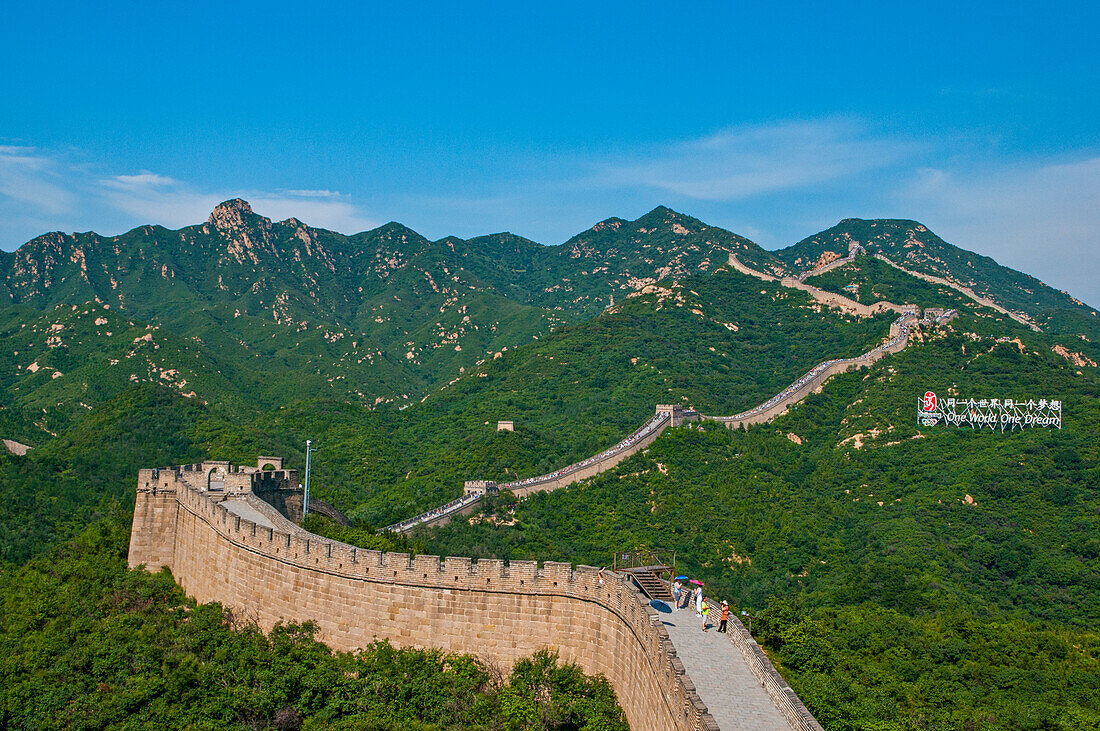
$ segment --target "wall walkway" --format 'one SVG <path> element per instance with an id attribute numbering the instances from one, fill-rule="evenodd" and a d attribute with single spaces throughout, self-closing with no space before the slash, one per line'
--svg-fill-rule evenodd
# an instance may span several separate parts
<path id="1" fill-rule="evenodd" d="M 550 562 L 485 560 L 386 553 L 363 550 L 300 531 L 286 532 L 241 517 L 226 508 L 224 497 L 192 487 L 181 480 L 161 479 L 168 470 L 141 470 L 128 563 L 152 569 L 167 566 L 186 593 L 200 602 L 216 601 L 245 612 L 267 631 L 279 621 L 314 621 L 321 640 L 335 649 L 354 650 L 382 638 L 401 646 L 433 647 L 477 655 L 505 667 L 543 648 L 554 648 L 565 661 L 577 663 L 588 673 L 601 673 L 611 681 L 632 727 L 646 731 L 714 731 L 719 728 L 694 689 L 658 615 L 623 575 L 605 574 L 602 581 L 596 568 Z M 744 692 L 768 696 L 756 680 Z M 272 509 L 259 501 L 256 509 Z"/>
<path id="2" fill-rule="evenodd" d="M 993 309 L 1030 328 L 1036 332 L 1042 332 L 1037 324 L 1022 314 L 1010 311 L 994 302 L 990 299 L 979 295 L 969 288 L 943 278 L 907 269 L 897 264 L 882 254 L 875 254 L 876 258 L 905 273 L 928 282 L 945 286 L 955 290 L 979 304 Z"/>

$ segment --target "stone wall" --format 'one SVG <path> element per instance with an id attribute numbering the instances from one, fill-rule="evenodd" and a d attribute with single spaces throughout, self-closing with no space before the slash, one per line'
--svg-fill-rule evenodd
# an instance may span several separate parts
<path id="1" fill-rule="evenodd" d="M 886 355 L 899 352 L 908 345 L 908 324 L 902 324 L 897 333 L 892 332 L 892 339 L 879 347 L 855 358 L 832 360 L 818 366 L 814 375 L 779 399 L 763 408 L 758 407 L 748 412 L 729 417 L 700 416 L 704 419 L 719 422 L 731 429 L 766 423 L 784 414 L 790 406 L 801 401 L 809 395 L 822 389 L 827 381 L 834 376 L 854 369 L 868 367 Z"/>
<path id="2" fill-rule="evenodd" d="M 217 496 L 180 484 L 170 491 L 148 479 L 155 471 L 141 471 L 129 558 L 130 566 L 169 567 L 185 592 L 200 602 L 215 601 L 248 613 L 266 630 L 279 621 L 315 621 L 320 639 L 336 649 L 352 650 L 384 638 L 400 646 L 433 647 L 474 654 L 505 668 L 543 648 L 551 648 L 589 673 L 601 673 L 611 681 L 633 728 L 657 731 L 717 728 L 696 693 L 653 610 L 623 577 L 607 574 L 602 585 L 594 568 L 547 562 L 479 560 L 385 553 L 362 550 L 300 531 L 285 532 L 256 525 L 227 511 Z"/>
<path id="3" fill-rule="evenodd" d="M 550 491 L 573 484 L 615 467 L 622 461 L 650 445 L 672 422 L 672 406 L 658 406 L 655 416 L 627 439 L 612 447 L 609 452 L 574 464 L 553 473 L 526 479 L 503 483 L 480 480 L 469 480 L 465 482 L 463 498 L 404 521 L 387 526 L 381 530 L 406 533 L 423 526 L 439 526 L 447 524 L 455 517 L 473 512 L 491 483 L 498 490 L 508 490 L 518 497 L 525 497 L 538 492 Z M 684 417 L 683 408 L 678 406 L 681 421 Z M 650 426 L 654 427 L 650 432 L 642 434 Z"/>
<path id="4" fill-rule="evenodd" d="M 731 612 L 725 637 L 735 645 L 745 658 L 752 671 L 777 707 L 795 730 L 802 731 L 823 731 L 821 726 L 798 697 L 796 693 L 774 667 L 762 649 L 740 621 L 736 615 Z M 711 599 L 707 599 L 711 617 L 720 616 L 721 608 L 719 603 Z"/>
<path id="5" fill-rule="evenodd" d="M 905 273 L 930 283 L 946 286 L 964 295 L 979 304 L 990 308 L 1009 317 L 1015 321 L 1028 327 L 1037 332 L 1041 332 L 1039 326 L 1027 316 L 1021 313 L 1012 312 L 988 298 L 979 295 L 970 288 L 944 278 L 905 268 L 894 262 L 883 254 L 875 254 L 876 258 Z"/>
<path id="6" fill-rule="evenodd" d="M 804 283 L 800 277 L 786 277 L 779 279 L 753 269 L 740 262 L 734 254 L 730 253 L 729 262 L 737 271 L 762 280 L 772 282 L 779 282 L 782 286 L 803 291 L 816 301 L 828 307 L 861 317 L 869 317 L 891 311 L 901 314 L 920 311 L 915 305 L 899 305 L 885 301 L 880 301 L 870 305 L 863 304 L 837 293 L 823 290 Z M 812 273 L 820 273 L 844 264 L 849 263 L 851 258 L 839 260 Z"/>
<path id="7" fill-rule="evenodd" d="M 303 493 L 299 488 L 286 487 L 273 489 L 261 487 L 254 491 L 255 496 L 274 508 L 282 515 L 291 521 L 298 523 L 302 521 Z M 353 524 L 342 512 L 329 503 L 311 496 L 309 503 L 309 512 L 321 515 L 349 528 Z"/>

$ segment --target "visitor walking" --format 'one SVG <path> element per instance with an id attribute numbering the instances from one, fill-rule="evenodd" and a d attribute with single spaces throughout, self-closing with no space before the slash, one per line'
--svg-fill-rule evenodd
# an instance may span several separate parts
<path id="1" fill-rule="evenodd" d="M 703 605 L 704 604 L 703 597 L 703 586 L 697 586 L 695 593 L 695 601 L 697 617 L 702 617 Z"/>
<path id="2" fill-rule="evenodd" d="M 702 631 L 707 633 L 708 629 L 708 624 L 709 606 L 705 601 L 701 609 L 702 625 Z"/>
<path id="3" fill-rule="evenodd" d="M 674 609 L 680 609 L 680 604 L 682 589 L 682 585 L 679 579 L 674 582 L 673 589 Z"/>
<path id="4" fill-rule="evenodd" d="M 725 633 L 727 629 L 727 625 L 729 617 L 729 606 L 727 601 L 723 600 L 721 606 L 720 624 L 719 625 L 718 632 Z"/>

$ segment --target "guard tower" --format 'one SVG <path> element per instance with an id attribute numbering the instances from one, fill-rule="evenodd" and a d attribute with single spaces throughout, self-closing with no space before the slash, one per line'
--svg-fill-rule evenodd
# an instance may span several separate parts
<path id="1" fill-rule="evenodd" d="M 656 407 L 656 415 L 668 414 L 671 420 L 671 426 L 676 427 L 682 425 L 685 419 L 684 409 L 681 404 L 658 404 Z"/>
<path id="2" fill-rule="evenodd" d="M 469 480 L 464 482 L 464 496 L 475 494 L 484 495 L 495 495 L 499 493 L 498 485 L 495 481 L 481 480 Z"/>

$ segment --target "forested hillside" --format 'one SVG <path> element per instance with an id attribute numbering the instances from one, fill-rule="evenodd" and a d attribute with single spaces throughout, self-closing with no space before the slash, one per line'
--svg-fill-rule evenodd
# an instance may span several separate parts
<path id="1" fill-rule="evenodd" d="M 304 628 L 286 628 L 265 639 L 216 608 L 190 606 L 165 578 L 127 574 L 122 560 L 137 468 L 217 458 L 246 463 L 258 453 L 280 454 L 301 468 L 305 439 L 314 440 L 313 489 L 357 522 L 339 538 L 376 548 L 607 564 L 613 551 L 641 546 L 675 549 L 682 569 L 754 616 L 753 631 L 826 729 L 1100 728 L 1100 536 L 1096 434 L 1100 433 L 1096 311 L 901 221 L 850 221 L 775 255 L 738 236 L 661 207 L 635 221 L 609 218 L 560 246 L 545 247 L 509 234 L 431 242 L 397 223 L 351 237 L 255 215 L 243 201 L 229 201 L 204 224 L 174 231 L 148 225 L 118 237 L 47 234 L 1 260 L 0 436 L 35 447 L 24 456 L 0 452 L 0 574 L 7 710 L 0 725 L 29 726 L 115 723 L 139 704 L 193 718 L 168 700 L 171 689 L 228 725 L 272 725 L 287 706 L 317 728 L 353 717 L 381 728 L 461 727 L 483 708 L 489 719 L 562 717 L 561 728 L 619 722 L 602 686 L 537 659 L 523 677 L 493 680 L 474 661 L 374 648 L 360 657 L 327 655 Z M 802 292 L 731 271 L 729 253 L 763 272 L 801 271 L 847 253 L 853 240 L 902 264 L 911 238 L 925 254 L 904 265 L 958 279 L 958 266 L 970 267 L 966 285 L 1034 318 L 1038 333 L 944 285 L 929 283 L 867 255 L 806 282 L 868 304 L 883 299 L 959 310 L 958 320 L 916 330 L 907 349 L 863 371 L 844 374 L 775 422 L 734 433 L 707 422 L 669 430 L 644 453 L 585 483 L 515 504 L 506 495 L 487 502 L 485 514 L 403 540 L 371 530 L 456 497 L 466 479 L 509 479 L 542 473 L 596 453 L 639 426 L 658 403 L 680 403 L 710 414 L 732 414 L 764 401 L 822 360 L 859 355 L 883 341 L 893 316 L 859 319 L 825 307 Z M 1063 401 L 1064 429 L 1002 433 L 917 427 L 915 403 L 925 390 L 976 397 L 1055 398 Z M 403 698 L 416 699 L 421 677 L 453 689 L 426 712 L 415 699 L 382 722 L 365 696 L 391 673 L 404 674 Z M 269 689 L 266 675 L 240 669 L 238 654 L 264 664 L 272 652 L 311 659 L 319 674 Z M 122 632 L 135 662 L 113 677 L 99 659 Z M 209 688 L 209 668 L 241 675 L 241 698 Z M 62 688 L 32 709 L 28 702 L 46 686 Z M 328 687 L 362 700 L 341 706 Z M 496 432 L 498 419 L 515 420 L 515 432 Z"/>
<path id="2" fill-rule="evenodd" d="M 472 656 L 394 647 L 379 641 L 358 652 L 334 652 L 314 638 L 316 628 L 310 625 L 280 625 L 264 636 L 246 617 L 215 604 L 197 605 L 185 597 L 166 571 L 155 575 L 126 569 L 129 516 L 119 513 L 100 521 L 75 540 L 22 567 L 0 573 L 0 685 L 0 726 L 5 728 L 54 729 L 132 728 L 323 729 L 377 729 L 381 731 L 528 728 L 627 730 L 627 725 L 607 680 L 587 677 L 575 666 L 558 662 L 554 654 L 547 651 L 517 663 L 506 676 Z"/>
<path id="3" fill-rule="evenodd" d="M 1034 277 L 1001 265 L 991 258 L 967 251 L 946 242 L 922 224 L 908 220 L 882 219 L 873 220 L 845 219 L 833 227 L 774 253 L 792 273 L 805 272 L 847 255 L 853 243 L 862 246 L 868 254 L 883 254 L 896 264 L 911 270 L 943 278 L 969 288 L 1006 308 L 1043 320 L 1059 310 L 1094 312 L 1091 308 L 1064 292 L 1054 289 Z"/>
<path id="4" fill-rule="evenodd" d="M 803 699 L 827 728 L 954 728 L 973 722 L 976 728 L 1092 728 L 1100 719 L 1100 522 L 1100 469 L 1094 435 L 1100 432 L 1100 385 L 1094 369 L 1083 372 L 1021 329 L 1012 343 L 979 333 L 980 321 L 967 319 L 865 372 L 848 373 L 774 424 L 737 433 L 706 424 L 670 431 L 643 454 L 582 485 L 512 504 L 504 499 L 490 509 L 493 518 L 449 525 L 421 535 L 430 553 L 471 553 L 516 558 L 553 556 L 578 563 L 603 564 L 614 551 L 639 546 L 675 550 L 680 572 L 703 578 L 718 596 L 760 616 L 753 624 Z M 916 427 L 916 398 L 926 390 L 964 394 L 1055 394 L 1063 400 L 1065 425 L 1061 431 L 995 432 Z"/>

